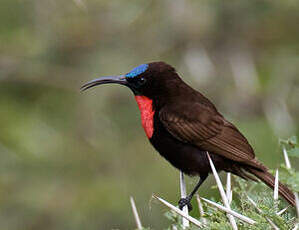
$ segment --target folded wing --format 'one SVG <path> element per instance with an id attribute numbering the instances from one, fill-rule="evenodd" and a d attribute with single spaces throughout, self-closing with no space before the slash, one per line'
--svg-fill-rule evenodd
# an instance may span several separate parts
<path id="1" fill-rule="evenodd" d="M 171 134 L 180 141 L 190 143 L 195 145 L 202 149 L 238 162 L 243 162 L 248 165 L 257 166 L 252 161 L 255 157 L 254 152 L 247 140 L 238 130 L 234 125 L 227 121 L 219 114 L 215 108 L 199 103 L 193 103 L 192 105 L 188 104 L 175 105 L 170 107 L 165 107 L 160 111 L 159 116 L 160 120 L 168 131 Z"/>

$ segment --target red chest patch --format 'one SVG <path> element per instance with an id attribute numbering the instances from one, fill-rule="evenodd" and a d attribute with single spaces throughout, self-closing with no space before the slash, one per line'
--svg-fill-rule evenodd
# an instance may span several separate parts
<path id="1" fill-rule="evenodd" d="M 135 96 L 135 98 L 139 107 L 141 114 L 141 119 L 142 125 L 148 138 L 151 138 L 153 134 L 154 129 L 153 124 L 153 119 L 155 111 L 153 109 L 152 104 L 152 100 L 145 96 Z"/>

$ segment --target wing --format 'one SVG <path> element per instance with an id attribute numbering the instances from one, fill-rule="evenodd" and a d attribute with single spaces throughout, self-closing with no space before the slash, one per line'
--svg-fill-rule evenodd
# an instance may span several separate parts
<path id="1" fill-rule="evenodd" d="M 189 143 L 197 146 L 204 150 L 215 153 L 232 160 L 245 163 L 255 158 L 254 152 L 247 140 L 238 130 L 235 126 L 224 119 L 221 114 L 219 114 L 215 108 L 201 103 L 188 104 L 180 105 L 169 107 L 164 107 L 159 114 L 160 120 L 169 133 L 173 135 L 177 139 L 183 142 Z"/>

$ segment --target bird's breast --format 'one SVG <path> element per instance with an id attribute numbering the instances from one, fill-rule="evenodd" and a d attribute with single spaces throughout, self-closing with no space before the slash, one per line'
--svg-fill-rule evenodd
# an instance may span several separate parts
<path id="1" fill-rule="evenodd" d="M 149 98 L 145 96 L 135 96 L 136 101 L 138 105 L 139 109 L 141 113 L 141 119 L 142 125 L 148 138 L 150 138 L 153 136 L 154 128 L 154 124 L 153 118 L 154 120 L 154 115 L 155 111 L 153 109 L 153 101 Z"/>

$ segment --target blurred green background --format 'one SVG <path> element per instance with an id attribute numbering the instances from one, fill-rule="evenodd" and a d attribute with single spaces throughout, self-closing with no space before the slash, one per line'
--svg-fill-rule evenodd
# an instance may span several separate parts
<path id="1" fill-rule="evenodd" d="M 53 0 L 49 1 L 19 0 L 1 0 L 0 13 L 0 229 L 135 229 L 129 199 L 130 194 L 134 197 L 143 225 L 160 229 L 168 224 L 162 215 L 165 209 L 155 202 L 149 202 L 153 192 L 175 204 L 179 197 L 179 173 L 155 152 L 148 142 L 140 124 L 139 112 L 131 93 L 124 87 L 114 85 L 99 87 L 84 93 L 79 92 L 80 86 L 87 81 L 99 76 L 125 73 L 139 64 L 162 60 L 174 66 L 187 82 L 210 98 L 227 118 L 238 126 L 253 146 L 259 159 L 272 168 L 277 167 L 283 160 L 278 144 L 278 138 L 298 134 L 299 112 L 298 100 L 299 96 L 299 2 L 295 0 L 253 0 L 249 1 L 197 0 L 133 0 L 129 1 L 111 0 Z M 208 189 L 214 182 L 212 176 L 199 190 L 207 198 L 216 193 Z M 188 191 L 194 184 L 196 179 L 188 179 Z"/>

